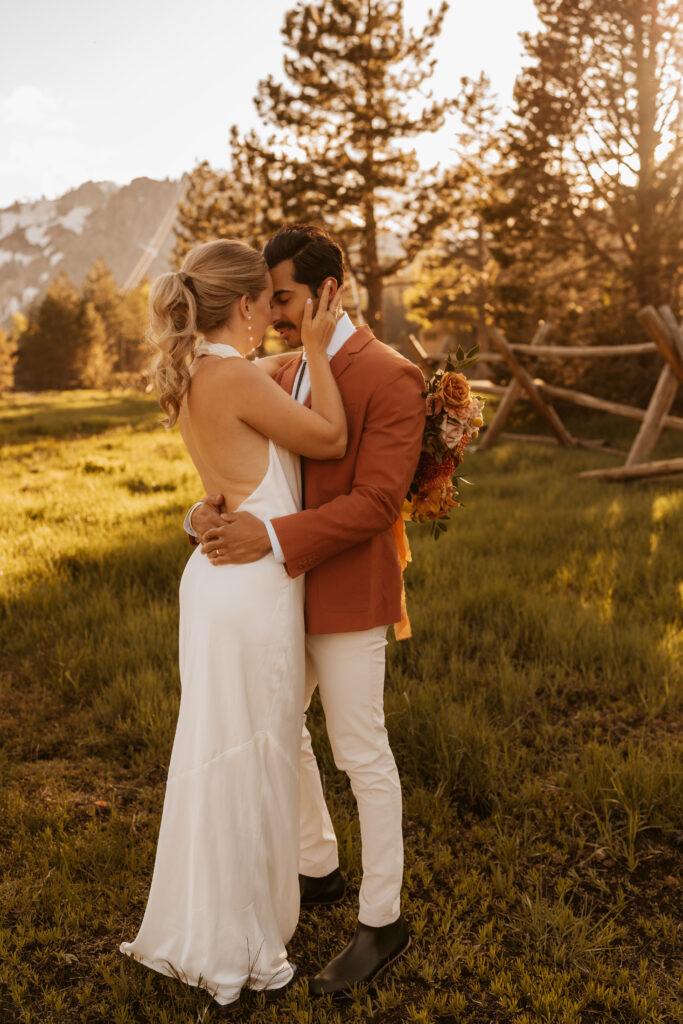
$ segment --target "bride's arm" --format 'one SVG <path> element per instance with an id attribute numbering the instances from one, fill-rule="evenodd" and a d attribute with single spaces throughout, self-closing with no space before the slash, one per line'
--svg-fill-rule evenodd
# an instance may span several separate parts
<path id="1" fill-rule="evenodd" d="M 298 353 L 294 352 L 286 352 L 270 356 L 262 357 L 254 360 L 254 364 L 260 369 L 267 373 L 269 377 L 273 378 L 282 368 L 286 364 L 297 357 Z"/>
<path id="2" fill-rule="evenodd" d="M 228 359 L 203 382 L 206 415 L 214 417 L 217 410 L 229 408 L 231 414 L 290 451 L 315 459 L 341 458 L 347 449 L 347 422 L 342 400 L 327 357 L 327 346 L 336 326 L 341 293 L 328 309 L 329 286 L 325 286 L 315 318 L 312 317 L 312 302 L 307 305 L 302 326 L 302 337 L 306 349 L 311 385 L 311 409 L 307 408 L 296 401 L 271 379 L 246 360 Z M 216 429 L 212 419 L 212 429 Z"/>

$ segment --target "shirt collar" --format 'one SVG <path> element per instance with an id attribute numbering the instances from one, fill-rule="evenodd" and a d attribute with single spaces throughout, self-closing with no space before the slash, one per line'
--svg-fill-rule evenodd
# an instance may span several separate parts
<path id="1" fill-rule="evenodd" d="M 356 328 L 347 313 L 343 313 L 337 325 L 327 348 L 328 358 L 331 359 L 343 346 L 350 337 L 356 332 Z"/>
<path id="2" fill-rule="evenodd" d="M 328 359 L 331 360 L 340 350 L 346 342 L 357 330 L 347 313 L 343 313 L 336 326 L 327 348 Z M 305 350 L 302 354 L 304 362 L 306 361 Z"/>

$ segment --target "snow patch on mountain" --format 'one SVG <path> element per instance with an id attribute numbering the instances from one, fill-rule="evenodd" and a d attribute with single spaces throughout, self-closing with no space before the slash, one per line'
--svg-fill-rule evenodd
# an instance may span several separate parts
<path id="1" fill-rule="evenodd" d="M 22 204 L 19 210 L 15 211 L 13 207 L 0 213 L 0 239 L 5 238 L 18 230 L 44 225 L 51 220 L 53 209 L 57 201 L 43 199 L 32 203 Z"/>
<path id="2" fill-rule="evenodd" d="M 25 266 L 31 263 L 36 258 L 35 255 L 27 254 L 4 249 L 0 249 L 0 267 L 6 263 L 14 261 Z"/>
<path id="3" fill-rule="evenodd" d="M 59 219 L 59 222 L 62 226 L 75 233 L 81 235 L 87 220 L 92 211 L 91 207 L 85 206 L 77 206 Z"/>
<path id="4" fill-rule="evenodd" d="M 49 236 L 47 233 L 48 225 L 44 224 L 28 226 L 24 232 L 27 242 L 33 246 L 44 247 L 49 241 Z"/>

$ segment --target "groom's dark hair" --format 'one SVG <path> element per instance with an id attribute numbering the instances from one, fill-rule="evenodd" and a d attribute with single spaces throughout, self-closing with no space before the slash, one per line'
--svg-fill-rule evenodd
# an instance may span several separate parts
<path id="1" fill-rule="evenodd" d="M 264 248 L 263 253 L 269 269 L 290 258 L 294 266 L 294 280 L 298 283 L 307 285 L 313 294 L 317 294 L 318 289 L 324 280 L 330 277 L 334 278 L 339 286 L 343 285 L 345 269 L 343 252 L 341 248 L 324 229 L 311 224 L 295 224 L 282 227 L 269 239 Z"/>

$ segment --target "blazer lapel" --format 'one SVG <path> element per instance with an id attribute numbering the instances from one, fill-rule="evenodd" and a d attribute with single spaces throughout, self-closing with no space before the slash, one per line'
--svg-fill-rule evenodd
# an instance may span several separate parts
<path id="1" fill-rule="evenodd" d="M 284 390 L 291 395 L 293 390 L 296 378 L 301 365 L 302 357 L 299 353 L 298 358 L 288 361 L 283 370 L 276 376 L 276 380 Z"/>

